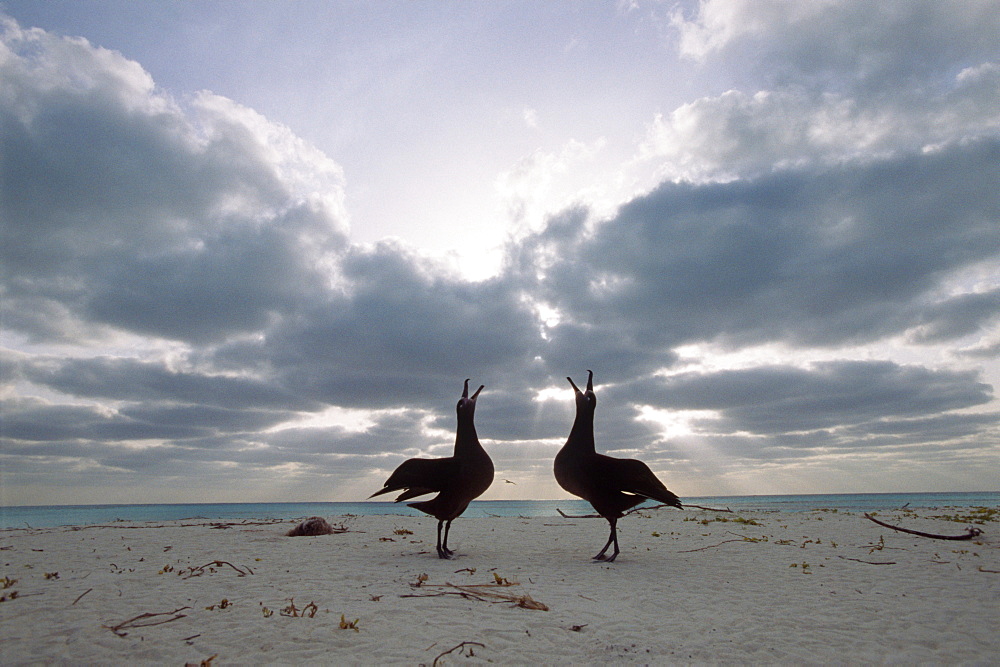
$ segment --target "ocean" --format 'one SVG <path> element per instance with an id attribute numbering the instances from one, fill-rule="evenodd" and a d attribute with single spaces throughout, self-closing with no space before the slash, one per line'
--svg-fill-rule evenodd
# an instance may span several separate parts
<path id="1" fill-rule="evenodd" d="M 406 505 L 389 502 L 304 502 L 295 503 L 144 504 L 120 505 L 24 506 L 0 507 L 0 530 L 102 524 L 118 521 L 152 522 L 180 520 L 241 521 L 266 520 L 298 520 L 312 516 L 333 517 L 349 515 L 424 515 Z M 682 501 L 688 507 L 698 506 L 715 509 L 798 512 L 819 509 L 834 509 L 859 512 L 897 509 L 905 506 L 913 508 L 964 507 L 983 506 L 1000 508 L 1000 492 L 966 492 L 946 493 L 829 494 L 684 497 Z M 568 514 L 585 514 L 594 512 L 588 502 L 580 500 L 510 500 L 506 501 L 474 501 L 462 516 L 469 517 L 515 516 L 534 517 L 556 517 L 559 509 Z"/>

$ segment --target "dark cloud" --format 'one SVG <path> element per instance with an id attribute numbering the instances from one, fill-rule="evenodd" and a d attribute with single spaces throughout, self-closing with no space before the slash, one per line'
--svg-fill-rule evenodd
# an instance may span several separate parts
<path id="1" fill-rule="evenodd" d="M 330 454 L 389 454 L 401 457 L 404 452 L 413 453 L 441 443 L 441 439 L 434 439 L 422 434 L 422 423 L 427 415 L 421 412 L 408 410 L 374 416 L 374 424 L 362 431 L 352 431 L 339 426 L 290 428 L 263 435 L 260 439 L 286 459 L 292 461 L 303 455 Z M 445 439 L 444 444 L 451 444 Z"/>
<path id="2" fill-rule="evenodd" d="M 924 322 L 913 331 L 912 339 L 917 342 L 928 343 L 952 340 L 986 329 L 1000 317 L 1000 288 L 992 291 L 963 294 L 928 306 L 923 315 Z"/>
<path id="3" fill-rule="evenodd" d="M 835 361 L 814 364 L 807 368 L 787 366 L 769 366 L 709 373 L 682 373 L 664 378 L 656 378 L 608 390 L 609 398 L 674 410 L 716 410 L 720 416 L 718 420 L 708 420 L 704 425 L 716 433 L 741 432 L 763 435 L 814 431 L 842 426 L 863 424 L 880 432 L 885 429 L 885 420 L 898 425 L 900 419 L 908 419 L 912 429 L 921 423 L 912 420 L 922 415 L 937 414 L 983 405 L 992 399 L 992 387 L 979 381 L 977 371 L 936 371 L 918 366 L 903 366 L 890 362 Z"/>
<path id="4" fill-rule="evenodd" d="M 189 438 L 207 435 L 210 431 L 204 427 L 191 426 L 183 422 L 151 424 L 115 414 L 90 406 L 52 404 L 30 401 L 3 402 L 4 422 L 4 437 L 16 441 L 36 442 L 84 440 L 112 442 L 151 439 Z"/>
<path id="5" fill-rule="evenodd" d="M 41 358 L 20 363 L 20 375 L 25 379 L 63 393 L 83 398 L 163 402 L 241 409 L 315 410 L 323 405 L 320 401 L 285 391 L 280 385 L 256 379 L 193 371 L 172 371 L 161 361 L 142 361 L 131 358 L 99 357 L 86 359 L 70 358 Z"/>
<path id="6" fill-rule="evenodd" d="M 263 340 L 221 347 L 217 355 L 222 364 L 239 363 L 242 358 L 261 360 L 278 369 L 283 382 L 330 403 L 375 409 L 406 403 L 419 406 L 440 405 L 440 396 L 461 395 L 461 379 L 472 376 L 496 378 L 528 363 L 539 332 L 533 316 L 516 291 L 500 278 L 472 284 L 444 273 L 393 244 L 381 244 L 369 250 L 357 248 L 347 254 L 341 267 L 347 291 L 310 306 L 301 317 L 285 319 L 274 326 Z"/>
<path id="7" fill-rule="evenodd" d="M 996 257 L 1000 248 L 995 222 L 1000 200 L 994 184 L 1000 180 L 1000 141 L 984 140 L 932 153 L 821 170 L 790 170 L 749 181 L 706 185 L 668 184 L 623 206 L 616 216 L 597 225 L 592 234 L 567 237 L 564 219 L 553 220 L 554 227 L 524 241 L 530 257 L 549 266 L 536 289 L 572 325 L 550 329 L 551 347 L 577 348 L 582 357 L 593 347 L 607 352 L 614 368 L 628 368 L 611 345 L 589 346 L 581 331 L 590 339 L 605 337 L 643 350 L 640 355 L 663 349 L 659 364 L 671 365 L 670 348 L 690 342 L 717 340 L 740 346 L 778 340 L 800 345 L 826 346 L 873 341 L 907 331 L 942 309 L 960 310 L 965 317 L 954 322 L 951 336 L 969 334 L 995 312 L 995 294 L 971 295 L 928 306 L 942 279 L 970 265 Z M 938 326 L 938 335 L 948 337 L 948 331 Z"/>

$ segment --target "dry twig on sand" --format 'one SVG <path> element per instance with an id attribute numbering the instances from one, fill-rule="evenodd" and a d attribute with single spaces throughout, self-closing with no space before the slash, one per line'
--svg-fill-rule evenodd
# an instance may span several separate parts
<path id="1" fill-rule="evenodd" d="M 448 589 L 426 594 L 404 594 L 399 597 L 433 597 L 449 595 L 456 595 L 468 599 L 475 599 L 481 601 L 497 603 L 502 602 L 512 602 L 515 606 L 527 609 L 548 611 L 549 609 L 546 605 L 533 599 L 529 594 L 517 595 L 495 592 L 489 589 L 521 585 L 517 582 L 509 582 L 503 579 L 503 583 L 456 585 L 451 583 L 439 584 L 426 584 L 421 581 L 421 586 Z"/>
<path id="2" fill-rule="evenodd" d="M 185 618 L 186 614 L 180 614 L 179 612 L 192 607 L 186 606 L 170 612 L 151 613 L 147 612 L 134 617 L 120 623 L 114 626 L 101 626 L 110 630 L 120 637 L 125 637 L 128 633 L 123 631 L 127 628 L 129 629 L 159 625 Z M 151 619 L 160 616 L 170 616 L 170 618 L 144 623 L 138 622 L 147 619 Z"/>
<path id="3" fill-rule="evenodd" d="M 876 562 L 861 560 L 862 559 L 851 558 L 843 556 L 839 556 L 839 558 L 846 560 L 868 564 L 875 565 L 890 565 L 897 563 L 893 561 L 887 562 Z"/>
<path id="4" fill-rule="evenodd" d="M 201 566 L 188 568 L 189 572 L 182 577 L 185 579 L 203 575 L 205 572 L 205 568 L 213 566 L 219 567 L 226 565 L 234 569 L 240 577 L 254 574 L 249 566 L 243 566 L 247 569 L 244 570 L 226 561 L 215 560 Z"/>
<path id="5" fill-rule="evenodd" d="M 716 544 L 694 549 L 688 550 L 681 550 L 676 553 L 684 553 L 695 552 L 717 547 L 727 543 L 734 542 L 745 542 L 753 540 L 741 539 L 728 539 Z"/>
<path id="6" fill-rule="evenodd" d="M 71 606 L 76 604 L 81 599 L 86 595 L 94 589 L 90 588 L 76 598 L 71 605 Z"/>
<path id="7" fill-rule="evenodd" d="M 283 616 L 296 617 L 305 617 L 314 618 L 319 609 L 315 602 L 311 602 L 301 609 L 294 605 L 294 598 L 289 598 L 289 605 L 280 610 L 280 614 Z"/>
<path id="8" fill-rule="evenodd" d="M 484 644 L 478 642 L 464 641 L 449 650 L 443 652 L 436 657 L 432 663 L 432 667 L 436 667 L 441 658 L 451 653 L 464 647 L 473 645 L 485 648 Z M 470 648 L 469 653 L 469 657 L 475 656 L 474 652 Z"/>
<path id="9" fill-rule="evenodd" d="M 951 540 L 970 540 L 982 534 L 982 530 L 969 526 L 965 534 L 955 536 L 953 535 L 943 535 L 927 533 L 892 525 L 878 520 L 873 517 L 869 514 L 865 512 L 864 517 L 881 526 L 901 532 L 934 539 Z"/>

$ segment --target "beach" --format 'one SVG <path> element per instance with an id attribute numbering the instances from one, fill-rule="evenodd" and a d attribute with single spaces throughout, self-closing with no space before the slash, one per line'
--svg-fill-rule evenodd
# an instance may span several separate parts
<path id="1" fill-rule="evenodd" d="M 1000 650 L 997 616 L 1000 605 L 1000 513 L 963 508 L 879 511 L 876 520 L 929 534 L 963 536 L 971 525 L 983 532 L 972 539 L 946 540 L 899 532 L 874 523 L 859 512 L 827 511 L 793 512 L 645 509 L 619 521 L 621 556 L 612 564 L 591 561 L 608 537 L 607 522 L 594 518 L 532 517 L 458 518 L 448 543 L 457 553 L 453 560 L 438 560 L 434 549 L 436 521 L 426 516 L 325 516 L 338 532 L 314 537 L 286 537 L 296 521 L 218 521 L 116 522 L 94 526 L 0 531 L 0 624 L 0 656 L 5 664 L 122 663 L 202 664 L 281 663 L 393 664 L 527 663 L 886 663 L 993 664 Z"/>

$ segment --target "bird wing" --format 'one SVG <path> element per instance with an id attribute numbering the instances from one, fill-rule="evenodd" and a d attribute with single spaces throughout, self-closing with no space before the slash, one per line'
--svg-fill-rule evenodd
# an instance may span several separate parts
<path id="1" fill-rule="evenodd" d="M 666 488 L 645 463 L 636 459 L 618 459 L 605 456 L 609 479 L 617 485 L 619 491 L 644 497 L 679 508 L 683 507 L 678 497 Z"/>
<path id="2" fill-rule="evenodd" d="M 396 469 L 385 483 L 383 488 L 369 497 L 373 497 L 386 493 L 404 490 L 394 501 L 398 502 L 419 496 L 442 491 L 457 474 L 458 470 L 458 462 L 452 457 L 446 458 L 426 459 L 416 458 L 405 461 Z"/>

